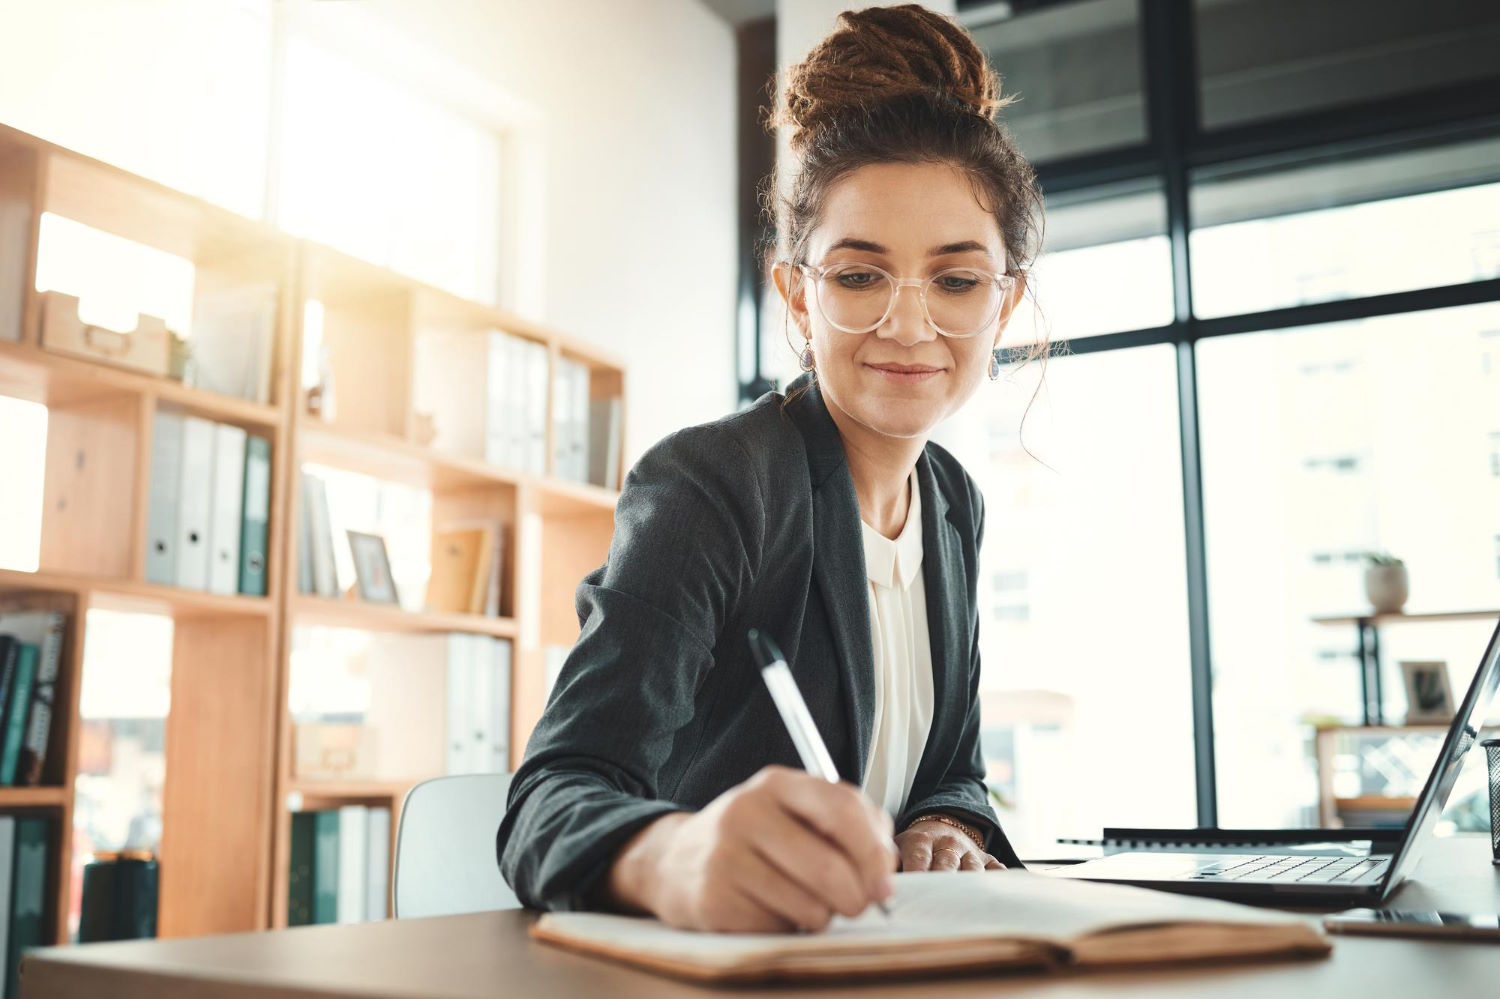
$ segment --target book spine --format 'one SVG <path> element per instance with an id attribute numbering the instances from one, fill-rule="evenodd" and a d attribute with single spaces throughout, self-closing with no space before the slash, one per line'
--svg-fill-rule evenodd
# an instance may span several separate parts
<path id="1" fill-rule="evenodd" d="M 339 815 L 338 811 L 322 811 L 314 813 L 315 832 L 313 874 L 314 883 L 313 904 L 313 922 L 317 924 L 329 924 L 338 922 L 340 852 Z"/>
<path id="2" fill-rule="evenodd" d="M 49 819 L 25 817 L 16 819 L 10 903 L 10 931 L 6 957 L 6 996 L 20 996 L 18 974 L 20 959 L 26 951 L 45 944 L 47 861 L 47 830 Z"/>
<path id="3" fill-rule="evenodd" d="M 38 646 L 22 642 L 11 699 L 4 720 L 3 747 L 0 751 L 0 785 L 14 786 L 17 774 L 20 752 L 24 738 L 26 716 L 29 709 L 39 655 Z"/>
<path id="4" fill-rule="evenodd" d="M 60 674 L 62 646 L 67 617 L 60 612 L 46 612 L 43 639 L 40 650 L 31 708 L 25 731 L 19 764 L 19 783 L 36 787 L 41 783 L 55 709 L 57 682 Z"/>
<path id="5" fill-rule="evenodd" d="M 208 588 L 210 559 L 209 539 L 212 501 L 215 438 L 214 424 L 201 418 L 186 417 L 184 421 L 181 469 L 177 489 L 178 502 L 176 584 L 185 588 L 203 590 Z"/>
<path id="6" fill-rule="evenodd" d="M 317 817 L 314 812 L 296 812 L 291 817 L 290 863 L 288 897 L 288 926 L 300 926 L 313 924 L 315 890 L 314 865 Z"/>
<path id="7" fill-rule="evenodd" d="M 366 851 L 366 863 L 365 920 L 380 921 L 387 918 L 388 908 L 387 904 L 389 891 L 391 810 L 383 807 L 371 807 L 368 813 Z"/>
<path id="8" fill-rule="evenodd" d="M 11 915 L 12 881 L 15 853 L 16 817 L 7 815 L 0 817 L 0 969 L 7 968 L 11 931 Z M 4 979 L 0 979 L 0 996 L 4 996 L 6 992 Z"/>
<path id="9" fill-rule="evenodd" d="M 214 428 L 215 438 L 209 538 L 209 591 L 230 596 L 238 591 L 241 554 L 245 460 L 247 434 L 242 428 L 218 423 Z"/>
<path id="10" fill-rule="evenodd" d="M 302 473 L 299 478 L 298 504 L 298 541 L 297 546 L 298 568 L 298 592 L 302 594 L 316 593 L 315 580 L 313 569 L 311 508 L 310 497 L 310 476 L 306 473 Z"/>
<path id="11" fill-rule="evenodd" d="M 176 578 L 178 496 L 183 442 L 183 417 L 177 414 L 159 411 L 154 414 L 150 464 L 146 565 L 146 579 L 150 582 L 174 586 Z"/>
<path id="12" fill-rule="evenodd" d="M 19 660 L 21 644 L 20 640 L 9 634 L 0 634 L 0 747 L 3 747 L 3 721 L 8 711 L 14 688 L 14 680 Z"/>
<path id="13" fill-rule="evenodd" d="M 243 522 L 241 528 L 242 539 L 238 581 L 239 593 L 263 597 L 267 592 L 267 560 L 270 482 L 270 442 L 262 436 L 248 436 L 245 450 L 244 489 L 242 498 Z"/>
<path id="14" fill-rule="evenodd" d="M 363 805 L 345 805 L 338 810 L 339 852 L 337 919 L 338 923 L 355 923 L 363 921 L 365 914 L 366 866 L 366 848 L 368 809 Z"/>

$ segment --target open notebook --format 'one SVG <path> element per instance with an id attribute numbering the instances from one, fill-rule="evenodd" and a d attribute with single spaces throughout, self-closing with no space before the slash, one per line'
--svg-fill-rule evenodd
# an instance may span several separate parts
<path id="1" fill-rule="evenodd" d="M 1219 901 L 1122 886 L 1073 881 L 1016 871 L 990 874 L 960 873 L 898 874 L 889 918 L 873 907 L 858 918 L 837 917 L 824 932 L 804 934 L 717 934 L 676 930 L 652 919 L 590 913 L 547 913 L 530 930 L 540 940 L 688 978 L 727 982 L 969 970 L 1110 966 L 1167 962 L 1327 955 L 1330 945 L 1313 920 Z"/>

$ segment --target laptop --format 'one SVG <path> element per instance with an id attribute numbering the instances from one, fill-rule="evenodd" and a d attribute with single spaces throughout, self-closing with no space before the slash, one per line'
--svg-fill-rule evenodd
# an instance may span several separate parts
<path id="1" fill-rule="evenodd" d="M 1297 905 L 1373 905 L 1384 901 L 1415 869 L 1457 780 L 1465 758 L 1489 714 L 1500 680 L 1500 628 L 1498 624 L 1480 665 L 1447 734 L 1436 763 L 1406 824 L 1399 829 L 1217 830 L 1105 830 L 1105 848 L 1120 850 L 1094 860 L 1046 872 L 1053 876 L 1126 884 L 1266 904 Z"/>

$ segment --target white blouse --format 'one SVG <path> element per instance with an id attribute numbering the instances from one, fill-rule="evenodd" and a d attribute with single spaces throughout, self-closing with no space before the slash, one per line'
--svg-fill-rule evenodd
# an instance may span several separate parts
<path id="1" fill-rule="evenodd" d="M 864 791 L 895 819 L 903 812 L 929 733 L 933 712 L 933 677 L 921 564 L 923 551 L 920 493 L 915 467 L 908 481 L 910 500 L 906 523 L 894 541 L 861 520 L 869 588 L 875 679 L 875 710 L 870 756 L 865 770 Z"/>

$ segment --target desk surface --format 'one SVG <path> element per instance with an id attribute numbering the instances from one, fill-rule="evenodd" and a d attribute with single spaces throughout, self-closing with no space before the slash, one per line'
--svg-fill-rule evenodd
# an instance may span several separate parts
<path id="1" fill-rule="evenodd" d="M 498 996 L 611 996 L 623 999 L 762 995 L 757 989 L 709 990 L 532 942 L 525 933 L 533 917 L 516 910 L 460 916 L 300 928 L 274 932 L 49 948 L 23 958 L 21 999 L 188 999 L 308 999 L 338 996 L 347 999 L 475 999 Z M 773 990 L 779 995 L 805 995 L 828 999 L 855 994 L 932 999 L 1021 993 L 1054 997 L 1136 995 L 1158 997 L 1276 997 L 1303 995 L 1378 997 L 1434 994 L 1437 984 L 1449 996 L 1490 994 L 1500 973 L 1500 945 L 1334 936 L 1334 953 L 1328 960 L 1015 977 L 989 976 Z M 1414 881 L 1407 881 L 1391 902 L 1392 907 L 1470 912 L 1500 912 L 1500 869 L 1491 865 L 1484 836 L 1433 842 Z"/>

